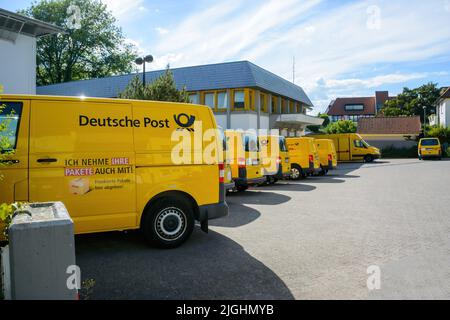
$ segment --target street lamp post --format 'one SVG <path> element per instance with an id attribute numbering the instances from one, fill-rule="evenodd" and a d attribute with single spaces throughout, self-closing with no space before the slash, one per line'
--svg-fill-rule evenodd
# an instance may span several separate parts
<path id="1" fill-rule="evenodd" d="M 146 74 L 145 63 L 151 63 L 153 60 L 153 56 L 151 55 L 147 55 L 147 56 L 140 58 L 142 57 L 137 58 L 135 61 L 136 64 L 139 65 L 143 65 L 143 87 L 145 88 L 146 83 L 145 72 Z"/>
<path id="2" fill-rule="evenodd" d="M 425 127 L 426 123 L 426 106 L 423 106 L 424 114 L 424 119 L 423 124 Z"/>

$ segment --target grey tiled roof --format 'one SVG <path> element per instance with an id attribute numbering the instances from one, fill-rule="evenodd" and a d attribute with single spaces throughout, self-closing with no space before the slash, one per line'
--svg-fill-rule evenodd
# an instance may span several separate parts
<path id="1" fill-rule="evenodd" d="M 180 90 L 184 85 L 188 91 L 193 91 L 234 88 L 241 88 L 245 87 L 258 88 L 313 106 L 313 104 L 305 93 L 302 88 L 248 61 L 233 62 L 205 65 L 179 68 L 170 69 L 173 73 L 176 84 Z M 126 75 L 103 78 L 77 81 L 38 87 L 36 92 L 41 95 L 56 95 L 75 96 L 82 95 L 90 97 L 116 97 L 126 86 L 135 74 L 130 74 Z M 146 72 L 146 81 L 150 82 L 160 76 L 165 70 Z M 142 78 L 142 72 L 138 75 Z"/>

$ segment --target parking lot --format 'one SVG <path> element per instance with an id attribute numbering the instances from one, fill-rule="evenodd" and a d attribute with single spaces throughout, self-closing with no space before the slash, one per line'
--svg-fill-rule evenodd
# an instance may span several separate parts
<path id="1" fill-rule="evenodd" d="M 410 298 L 450 299 L 450 161 L 422 161 L 412 160 L 384 160 L 371 164 L 341 164 L 339 169 L 324 177 L 316 177 L 297 182 L 286 181 L 276 185 L 252 189 L 245 193 L 233 194 L 228 197 L 230 212 L 227 218 L 210 222 L 210 231 L 208 235 L 196 228 L 190 240 L 180 248 L 173 250 L 160 250 L 149 247 L 142 241 L 139 232 L 118 232 L 77 236 L 76 241 L 77 264 L 81 267 L 82 280 L 95 279 L 95 284 L 89 298 L 96 299 L 346 299 Z M 381 273 L 381 289 L 369 291 L 366 284 L 368 266 L 379 266 Z"/>

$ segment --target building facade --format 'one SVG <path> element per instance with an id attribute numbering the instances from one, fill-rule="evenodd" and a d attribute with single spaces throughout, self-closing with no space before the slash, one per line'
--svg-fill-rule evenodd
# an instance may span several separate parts
<path id="1" fill-rule="evenodd" d="M 388 91 L 377 91 L 373 97 L 354 97 L 338 98 L 332 101 L 328 107 L 326 112 L 330 117 L 330 122 L 335 122 L 341 120 L 351 120 L 358 123 L 358 119 L 375 117 L 375 116 L 383 106 L 386 101 L 392 99 L 389 95 Z"/>
<path id="2" fill-rule="evenodd" d="M 446 128 L 450 126 L 450 87 L 445 87 L 441 89 L 441 95 L 436 104 L 436 124 L 443 127 L 447 127 Z"/>
<path id="3" fill-rule="evenodd" d="M 4 10 L 0 8 L 0 83 L 4 93 L 17 94 L 36 94 L 36 38 L 47 35 L 62 32 L 63 30 L 53 25 Z"/>
<path id="4" fill-rule="evenodd" d="M 284 136 L 298 136 L 303 135 L 307 125 L 320 125 L 324 120 L 307 115 L 307 111 L 313 109 L 313 104 L 305 93 L 302 88 L 248 61 L 231 62 L 171 69 L 176 84 L 179 89 L 185 87 L 192 103 L 209 106 L 214 112 L 218 126 L 229 129 L 279 129 Z M 115 98 L 123 90 L 134 76 L 142 77 L 141 73 L 78 81 L 40 87 L 36 90 L 38 94 L 101 97 Z M 146 72 L 146 81 L 152 81 L 158 78 L 165 70 Z"/>

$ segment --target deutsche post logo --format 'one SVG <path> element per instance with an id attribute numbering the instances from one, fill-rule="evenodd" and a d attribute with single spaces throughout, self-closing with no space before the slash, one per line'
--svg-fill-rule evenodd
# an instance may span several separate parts
<path id="1" fill-rule="evenodd" d="M 194 123 L 196 118 L 192 115 L 188 115 L 184 113 L 181 113 L 181 114 L 173 116 L 174 120 L 179 127 L 181 127 L 177 130 L 183 130 L 185 129 L 192 132 L 195 130 L 192 128 L 190 128 Z"/>

